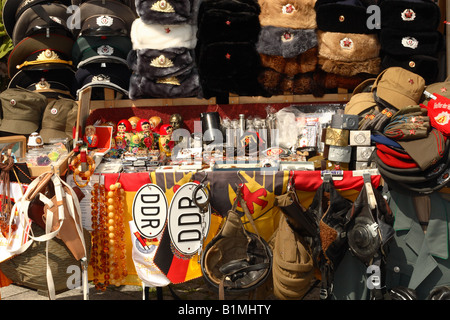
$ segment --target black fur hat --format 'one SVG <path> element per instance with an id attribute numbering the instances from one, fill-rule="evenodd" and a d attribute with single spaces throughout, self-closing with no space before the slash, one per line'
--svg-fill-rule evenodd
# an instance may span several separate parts
<path id="1" fill-rule="evenodd" d="M 256 50 L 260 53 L 270 55 L 276 55 L 288 58 L 294 57 L 318 45 L 318 41 L 315 29 L 297 29 L 285 28 L 270 26 L 266 26 L 261 29 L 258 41 L 256 45 Z"/>
<path id="2" fill-rule="evenodd" d="M 413 55 L 427 55 L 434 56 L 442 48 L 443 42 L 443 38 L 441 33 L 437 31 L 420 32 L 418 31 L 406 31 L 389 28 L 382 28 L 380 34 L 380 41 L 383 51 L 391 55 L 404 55 L 408 56 Z"/>
<path id="3" fill-rule="evenodd" d="M 439 6 L 431 0 L 416 0 L 412 1 L 398 0 L 382 0 L 379 5 L 381 12 L 381 28 L 392 28 L 411 31 L 433 31 L 437 29 L 440 22 L 441 15 Z"/>
<path id="4" fill-rule="evenodd" d="M 130 99 L 149 98 L 171 98 L 194 97 L 198 97 L 201 92 L 198 71 L 193 67 L 192 69 L 183 74 L 166 78 L 152 79 L 133 73 L 130 79 L 129 95 Z"/>
<path id="5" fill-rule="evenodd" d="M 200 2 L 200 0 L 136 0 L 135 3 L 136 7 L 136 11 L 140 18 L 147 24 L 155 24 L 197 24 L 197 18 Z"/>
<path id="6" fill-rule="evenodd" d="M 437 58 L 429 56 L 421 55 L 409 56 L 411 57 L 397 56 L 385 55 L 382 60 L 382 65 L 381 63 L 382 70 L 386 69 L 390 67 L 401 67 L 405 69 L 420 75 L 425 79 L 426 84 L 430 84 L 435 82 L 438 76 L 439 70 L 439 63 Z"/>
<path id="7" fill-rule="evenodd" d="M 226 9 L 212 8 L 204 11 L 201 17 L 198 21 L 198 29 L 197 36 L 198 40 L 204 43 L 227 41 L 249 41 L 256 42 L 261 28 L 259 21 L 259 17 L 257 13 L 253 11 L 234 12 Z"/>
<path id="8" fill-rule="evenodd" d="M 374 33 L 378 31 L 376 28 L 369 29 L 367 25 L 367 21 L 369 17 L 366 6 L 359 0 L 343 0 L 339 1 L 333 0 L 318 0 L 315 5 L 317 25 L 317 28 L 324 31 L 348 33 L 361 33 L 365 34 L 370 33 Z"/>
<path id="9" fill-rule="evenodd" d="M 193 68 L 195 63 L 194 50 L 181 47 L 176 48 L 169 48 L 161 50 L 151 49 L 145 49 L 131 50 L 127 58 L 128 64 L 131 69 L 141 76 L 152 79 L 175 76 L 185 73 Z"/>

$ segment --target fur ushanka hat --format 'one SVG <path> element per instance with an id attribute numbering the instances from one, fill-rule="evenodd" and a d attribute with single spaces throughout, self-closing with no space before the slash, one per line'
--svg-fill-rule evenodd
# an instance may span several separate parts
<path id="1" fill-rule="evenodd" d="M 254 10 L 235 12 L 226 7 L 222 8 L 218 7 L 212 7 L 207 9 L 203 7 L 202 14 L 198 20 L 198 29 L 197 36 L 198 40 L 204 43 L 227 41 L 249 41 L 256 42 L 261 28 L 259 21 L 259 16 L 256 10 L 251 7 L 250 8 Z M 231 4 L 237 3 L 237 1 L 230 1 Z M 245 6 L 249 7 L 248 5 L 244 4 Z"/>
<path id="2" fill-rule="evenodd" d="M 130 36 L 133 45 L 133 49 L 158 49 L 160 50 L 175 47 L 183 47 L 191 49 L 195 48 L 197 41 L 196 33 L 198 27 L 194 25 L 184 24 L 177 25 L 147 24 L 140 18 L 133 21 L 131 28 Z"/>
<path id="3" fill-rule="evenodd" d="M 412 1 L 398 0 L 382 0 L 379 4 L 382 18 L 381 21 L 381 28 L 391 28 L 410 31 L 435 31 L 438 27 L 441 17 L 440 8 L 435 2 L 428 0 L 416 0 Z"/>
<path id="4" fill-rule="evenodd" d="M 379 56 L 381 47 L 376 34 L 362 34 L 350 33 L 328 32 L 318 30 L 317 34 L 319 44 L 318 59 L 318 63 L 323 71 L 344 76 L 352 76 L 360 73 L 379 74 L 381 61 Z"/>
<path id="5" fill-rule="evenodd" d="M 277 55 L 272 55 L 260 54 L 261 61 L 261 65 L 266 68 L 270 68 L 280 73 L 286 74 L 288 76 L 295 76 L 296 74 L 303 73 L 311 72 L 315 71 L 317 64 L 317 47 L 313 47 L 305 52 L 296 56 L 292 58 L 285 58 L 281 56 Z"/>
<path id="6" fill-rule="evenodd" d="M 317 27 L 316 18 L 316 13 L 314 7 L 316 0 L 259 0 L 258 2 L 261 8 L 260 21 L 261 26 L 271 26 L 296 29 L 314 29 Z"/>
<path id="7" fill-rule="evenodd" d="M 260 53 L 268 55 L 277 55 L 286 58 L 292 58 L 307 51 L 308 50 L 318 45 L 317 35 L 315 29 L 301 29 L 283 28 L 271 26 L 266 26 L 261 28 L 258 41 L 256 44 L 256 50 Z"/>
<path id="8" fill-rule="evenodd" d="M 192 67 L 192 69 L 180 75 L 164 78 L 154 79 L 150 79 L 140 75 L 133 73 L 130 79 L 129 95 L 130 99 L 149 98 L 149 97 L 158 98 L 170 98 L 193 97 L 199 97 L 201 91 L 198 73 L 196 69 Z"/>
<path id="9" fill-rule="evenodd" d="M 147 24 L 196 24 L 200 0 L 136 0 L 136 11 L 140 18 Z"/>
<path id="10" fill-rule="evenodd" d="M 318 29 L 323 31 L 347 33 L 358 33 L 365 34 L 374 33 L 379 31 L 375 28 L 368 29 L 367 23 L 369 16 L 367 12 L 367 8 L 360 0 L 317 0 L 315 5 L 317 26 Z"/>
<path id="11" fill-rule="evenodd" d="M 127 58 L 128 64 L 133 71 L 141 76 L 153 79 L 171 77 L 185 73 L 193 68 L 195 63 L 194 53 L 194 49 L 189 49 L 181 47 L 176 48 L 168 48 L 163 50 L 149 49 L 131 50 Z"/>
<path id="12" fill-rule="evenodd" d="M 409 31 L 390 28 L 382 28 L 380 34 L 380 41 L 384 52 L 391 55 L 402 55 L 406 56 L 415 55 L 425 55 L 434 56 L 441 48 L 443 44 L 443 37 L 439 31 L 428 31 L 424 32 L 420 31 Z"/>

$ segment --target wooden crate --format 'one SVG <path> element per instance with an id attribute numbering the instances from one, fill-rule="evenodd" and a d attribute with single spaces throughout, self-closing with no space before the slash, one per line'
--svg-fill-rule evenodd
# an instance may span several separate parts
<path id="1" fill-rule="evenodd" d="M 69 152 L 64 159 L 61 161 L 58 165 L 40 166 L 35 166 L 28 164 L 28 168 L 31 176 L 33 178 L 35 178 L 46 172 L 52 171 L 61 176 L 63 176 L 67 173 L 69 166 L 69 162 L 72 157 L 74 153 L 74 151 Z"/>

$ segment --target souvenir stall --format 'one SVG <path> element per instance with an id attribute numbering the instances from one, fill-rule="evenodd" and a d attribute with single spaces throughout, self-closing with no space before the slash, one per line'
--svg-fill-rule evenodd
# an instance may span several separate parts
<path id="1" fill-rule="evenodd" d="M 297 300 L 316 289 L 315 300 L 406 300 L 447 299 L 450 283 L 448 247 L 449 115 L 450 100 L 448 75 L 446 1 L 364 0 L 243 0 L 158 0 L 6 1 L 3 6 L 4 48 L 5 84 L 1 91 L 0 162 L 0 288 L 16 284 L 47 293 L 50 299 L 76 286 L 67 285 L 74 282 L 81 286 L 84 300 L 89 300 L 89 283 L 102 293 L 114 286 L 129 285 L 162 288 L 201 279 L 222 299 L 234 294 L 257 294 L 264 299 Z"/>

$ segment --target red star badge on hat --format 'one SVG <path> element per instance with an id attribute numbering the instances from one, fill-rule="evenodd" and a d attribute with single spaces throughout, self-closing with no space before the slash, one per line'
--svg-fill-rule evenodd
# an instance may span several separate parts
<path id="1" fill-rule="evenodd" d="M 444 93 L 445 92 L 447 92 L 447 88 L 445 87 L 443 87 L 439 90 Z"/>
<path id="2" fill-rule="evenodd" d="M 231 57 L 231 56 L 228 52 L 225 56 L 227 60 L 228 58 L 228 61 Z"/>
<path id="3" fill-rule="evenodd" d="M 408 81 L 410 84 L 414 84 L 414 80 L 411 78 L 409 78 Z"/>
<path id="4" fill-rule="evenodd" d="M 165 28 L 165 31 L 166 33 L 170 33 L 171 29 L 169 28 Z"/>

